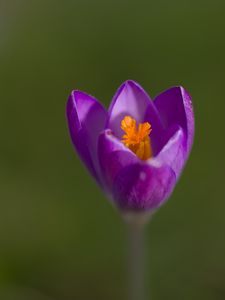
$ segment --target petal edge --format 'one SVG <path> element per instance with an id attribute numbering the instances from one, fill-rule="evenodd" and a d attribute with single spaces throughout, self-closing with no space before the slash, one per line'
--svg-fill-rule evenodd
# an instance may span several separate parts
<path id="1" fill-rule="evenodd" d="M 67 108 L 66 110 L 69 130 L 72 142 L 80 157 L 92 175 L 100 182 L 99 166 L 97 156 L 97 145 L 98 137 L 103 128 L 104 128 L 107 115 L 107 113 L 103 106 L 93 97 L 81 91 L 75 90 L 70 95 L 67 104 Z"/>

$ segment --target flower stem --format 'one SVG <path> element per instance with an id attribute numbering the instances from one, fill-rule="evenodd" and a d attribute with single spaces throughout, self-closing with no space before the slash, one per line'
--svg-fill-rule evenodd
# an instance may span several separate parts
<path id="1" fill-rule="evenodd" d="M 145 271 L 144 264 L 145 266 L 144 259 L 145 258 L 144 251 L 144 231 L 145 223 L 138 218 L 134 218 L 128 222 L 128 230 L 129 238 L 128 251 L 129 255 L 128 260 L 129 284 L 129 300 L 145 300 Z"/>

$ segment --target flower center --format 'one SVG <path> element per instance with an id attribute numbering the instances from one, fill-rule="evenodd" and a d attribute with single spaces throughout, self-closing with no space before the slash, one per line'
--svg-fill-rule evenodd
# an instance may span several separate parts
<path id="1" fill-rule="evenodd" d="M 136 120 L 134 119 L 130 116 L 125 116 L 123 120 L 121 122 L 121 128 L 125 133 L 125 135 L 123 135 L 122 140 L 123 144 L 136 154 L 140 159 L 145 160 L 149 159 L 152 155 L 152 151 L 150 138 L 149 136 L 152 129 L 150 123 L 146 122 L 144 123 L 140 123 L 137 128 Z"/>

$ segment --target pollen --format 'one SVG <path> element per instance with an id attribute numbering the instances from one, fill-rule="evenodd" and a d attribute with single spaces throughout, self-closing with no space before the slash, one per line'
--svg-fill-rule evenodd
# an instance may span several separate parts
<path id="1" fill-rule="evenodd" d="M 150 123 L 146 122 L 145 123 L 141 123 L 137 126 L 136 120 L 134 119 L 130 116 L 125 116 L 123 120 L 121 122 L 121 128 L 125 133 L 122 138 L 122 140 L 123 144 L 127 147 L 139 157 L 140 159 L 145 160 L 149 159 L 152 155 L 151 141 L 149 136 L 152 130 Z"/>

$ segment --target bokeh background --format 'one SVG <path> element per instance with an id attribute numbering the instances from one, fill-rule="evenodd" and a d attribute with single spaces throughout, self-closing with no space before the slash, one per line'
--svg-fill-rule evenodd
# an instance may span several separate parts
<path id="1" fill-rule="evenodd" d="M 194 148 L 186 168 L 170 200 L 154 217 L 146 232 L 149 258 L 146 267 L 149 274 L 147 283 L 153 299 L 213 300 L 225 299 L 225 194 L 224 190 L 225 168 L 225 143 L 224 139 L 225 119 L 225 99 L 224 95 L 225 73 L 225 2 L 221 0 L 208 1 L 124 0 L 0 0 L 0 300 L 20 300 L 126 299 L 126 229 L 119 216 L 86 172 L 73 150 L 69 137 L 65 117 L 65 106 L 68 95 L 72 89 L 81 89 L 97 97 L 107 106 L 118 86 L 126 79 L 135 79 L 154 97 L 161 91 L 173 85 L 183 85 L 192 94 L 196 118 L 196 132 Z"/>

